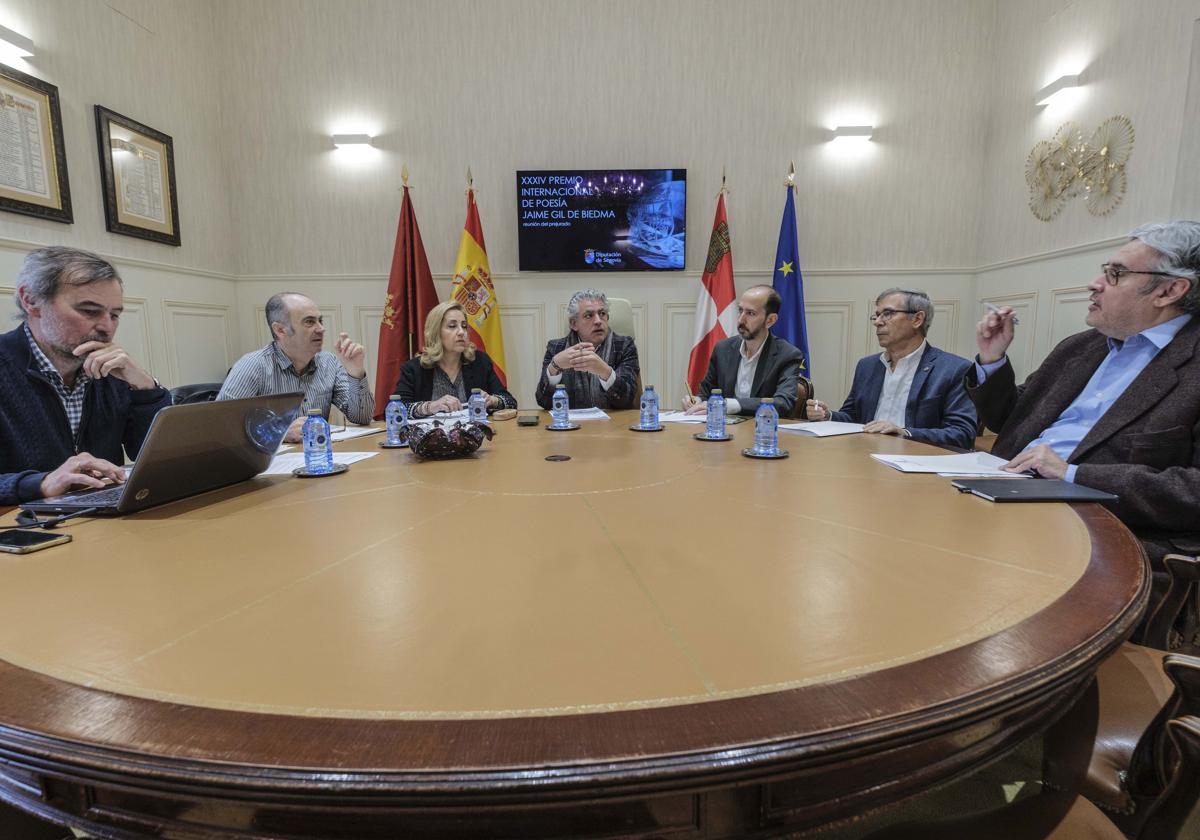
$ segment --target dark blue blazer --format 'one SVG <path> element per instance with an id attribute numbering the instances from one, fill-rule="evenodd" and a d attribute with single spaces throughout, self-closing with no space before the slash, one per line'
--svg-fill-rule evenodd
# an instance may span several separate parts
<path id="1" fill-rule="evenodd" d="M 905 426 L 913 439 L 939 446 L 973 450 L 977 431 L 977 416 L 975 408 L 964 387 L 963 377 L 973 363 L 968 360 L 927 345 L 912 382 L 905 413 Z M 863 358 L 857 364 L 850 392 L 840 411 L 833 412 L 832 420 L 845 422 L 869 423 L 874 417 L 882 390 L 885 371 L 877 353 Z"/>
<path id="2" fill-rule="evenodd" d="M 171 404 L 171 393 L 162 387 L 136 391 L 112 375 L 94 380 L 87 386 L 80 429 L 73 438 L 64 405 L 52 385 L 35 366 L 23 325 L 0 336 L 0 505 L 13 505 L 41 497 L 40 485 L 47 473 L 56 469 L 72 456 L 84 451 L 120 466 L 126 453 L 131 459 L 137 455 L 157 411 Z"/>

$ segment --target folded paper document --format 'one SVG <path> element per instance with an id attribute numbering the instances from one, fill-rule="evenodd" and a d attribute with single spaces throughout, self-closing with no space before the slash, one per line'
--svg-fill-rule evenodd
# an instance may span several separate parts
<path id="1" fill-rule="evenodd" d="M 986 452 L 971 452 L 962 454 L 925 456 L 872 453 L 871 457 L 895 469 L 909 473 L 934 473 L 944 476 L 988 476 L 1013 478 L 1022 476 L 999 468 L 1008 461 Z"/>
<path id="2" fill-rule="evenodd" d="M 294 470 L 305 466 L 303 452 L 279 454 L 274 457 L 268 466 L 260 475 L 290 475 Z M 334 464 L 352 464 L 358 461 L 380 454 L 376 452 L 334 452 Z"/>
<path id="3" fill-rule="evenodd" d="M 864 424 L 833 421 L 818 421 L 778 425 L 778 430 L 819 437 L 836 436 L 849 434 L 862 433 L 864 428 Z"/>

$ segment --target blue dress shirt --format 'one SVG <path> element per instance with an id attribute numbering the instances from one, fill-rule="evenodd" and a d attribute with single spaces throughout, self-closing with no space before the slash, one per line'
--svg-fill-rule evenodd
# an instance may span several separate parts
<path id="1" fill-rule="evenodd" d="M 1102 416 L 1161 350 L 1171 342 L 1182 327 L 1191 319 L 1192 315 L 1185 314 L 1136 334 L 1123 341 L 1107 338 L 1109 352 L 1084 388 L 1058 418 L 1027 446 L 1025 450 L 1045 443 L 1065 461 Z M 982 382 L 1005 363 L 1006 357 L 984 366 L 977 361 L 975 365 L 978 384 Z M 1069 464 L 1064 479 L 1073 483 L 1078 466 Z"/>

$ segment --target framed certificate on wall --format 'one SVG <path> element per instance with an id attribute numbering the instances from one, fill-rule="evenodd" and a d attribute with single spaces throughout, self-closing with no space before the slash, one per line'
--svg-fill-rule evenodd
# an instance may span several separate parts
<path id="1" fill-rule="evenodd" d="M 0 64 L 0 210 L 68 223 L 73 221 L 61 116 L 57 86 Z"/>
<path id="2" fill-rule="evenodd" d="M 173 143 L 171 136 L 96 104 L 95 113 L 107 231 L 177 246 L 180 242 Z"/>

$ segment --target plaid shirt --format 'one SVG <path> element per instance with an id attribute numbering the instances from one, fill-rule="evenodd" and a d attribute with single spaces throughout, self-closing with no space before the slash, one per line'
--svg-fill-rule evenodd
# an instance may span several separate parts
<path id="1" fill-rule="evenodd" d="M 216 399 L 223 400 L 292 392 L 304 392 L 301 413 L 316 408 L 328 419 L 331 404 L 336 405 L 351 423 L 363 425 L 371 422 L 374 406 L 374 399 L 365 376 L 360 379 L 351 377 L 334 354 L 327 351 L 318 352 L 303 371 L 296 371 L 291 361 L 275 341 L 244 356 L 233 366 Z"/>
<path id="2" fill-rule="evenodd" d="M 93 381 L 81 369 L 77 376 L 74 389 L 68 389 L 61 375 L 36 342 L 27 324 L 24 324 L 24 330 L 30 346 L 32 357 L 38 369 L 51 383 L 63 404 L 70 426 L 73 439 L 77 438 L 81 423 L 87 386 Z"/>

